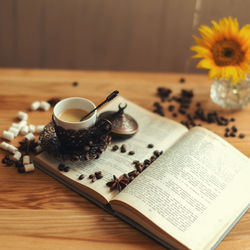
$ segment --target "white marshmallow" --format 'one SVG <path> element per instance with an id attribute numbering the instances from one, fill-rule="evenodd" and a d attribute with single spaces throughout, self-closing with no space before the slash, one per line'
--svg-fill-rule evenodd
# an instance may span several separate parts
<path id="1" fill-rule="evenodd" d="M 41 101 L 40 106 L 41 109 L 45 111 L 48 111 L 51 105 L 47 102 L 45 101 Z"/>
<path id="2" fill-rule="evenodd" d="M 29 134 L 25 135 L 25 138 L 29 140 L 33 140 L 34 138 L 34 134 L 32 133 L 27 133 Z"/>
<path id="3" fill-rule="evenodd" d="M 40 108 L 40 102 L 38 101 L 36 101 L 32 103 L 31 106 L 31 110 L 35 111 L 36 110 Z"/>
<path id="4" fill-rule="evenodd" d="M 23 158 L 23 164 L 25 165 L 26 164 L 30 164 L 30 159 L 29 155 L 24 155 Z"/>
<path id="5" fill-rule="evenodd" d="M 19 111 L 17 117 L 21 120 L 27 120 L 28 118 L 28 114 L 22 111 Z"/>
<path id="6" fill-rule="evenodd" d="M 18 149 L 14 146 L 10 144 L 8 144 L 7 151 L 8 151 L 14 154 L 17 150 L 18 152 Z"/>
<path id="7" fill-rule="evenodd" d="M 11 145 L 5 142 L 3 142 L 0 144 L 0 148 L 4 150 L 7 150 L 8 146 L 9 145 Z"/>
<path id="8" fill-rule="evenodd" d="M 13 156 L 13 159 L 17 161 L 19 161 L 22 155 L 19 151 L 16 151 Z"/>
<path id="9" fill-rule="evenodd" d="M 36 130 L 37 134 L 38 133 L 42 132 L 45 126 L 46 125 L 37 125 Z"/>
<path id="10" fill-rule="evenodd" d="M 23 126 L 20 132 L 21 136 L 22 134 L 23 136 L 28 134 L 29 132 L 29 128 L 26 124 L 24 127 Z"/>
<path id="11" fill-rule="evenodd" d="M 35 170 L 34 164 L 28 164 L 24 165 L 25 172 L 30 172 Z"/>
<path id="12" fill-rule="evenodd" d="M 19 133 L 20 130 L 18 129 L 20 128 L 10 127 L 8 131 L 14 134 L 14 137 L 16 137 Z"/>
<path id="13" fill-rule="evenodd" d="M 20 128 L 20 124 L 18 123 L 12 123 L 11 127 L 13 127 L 19 129 Z"/>
<path id="14" fill-rule="evenodd" d="M 18 123 L 20 128 L 20 129 L 27 125 L 27 121 L 25 120 L 23 120 Z"/>
<path id="15" fill-rule="evenodd" d="M 10 141 L 14 139 L 14 135 L 13 132 L 8 131 L 4 130 L 2 134 L 2 138 L 6 139 Z"/>
<path id="16" fill-rule="evenodd" d="M 36 154 L 37 153 L 43 152 L 42 151 L 42 147 L 39 145 L 35 147 Z"/>
<path id="17" fill-rule="evenodd" d="M 27 127 L 29 128 L 29 132 L 33 133 L 37 130 L 36 129 L 35 125 L 31 124 Z"/>

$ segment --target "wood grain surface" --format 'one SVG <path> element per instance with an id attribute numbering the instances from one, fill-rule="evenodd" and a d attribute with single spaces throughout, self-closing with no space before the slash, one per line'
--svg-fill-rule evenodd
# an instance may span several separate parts
<path id="1" fill-rule="evenodd" d="M 19 174 L 14 167 L 7 167 L 0 163 L 0 249 L 23 249 L 27 250 L 40 249 L 148 249 L 164 249 L 159 244 L 120 220 L 110 215 L 92 203 L 67 188 L 62 184 L 37 169 L 33 173 Z M 224 111 L 211 102 L 209 98 L 209 92 L 210 80 L 204 75 L 159 74 L 149 73 L 132 73 L 80 71 L 23 70 L 0 69 L 0 131 L 7 129 L 14 120 L 19 110 L 27 110 L 32 102 L 38 100 L 46 100 L 52 97 L 61 97 L 80 96 L 88 98 L 98 104 L 109 93 L 115 89 L 120 90 L 120 94 L 125 97 L 149 110 L 153 109 L 152 104 L 159 99 L 154 95 L 158 86 L 172 87 L 174 93 L 178 93 L 182 88 L 193 89 L 195 94 L 194 101 L 200 101 L 206 111 L 216 110 L 221 114 L 228 117 L 235 117 L 235 123 L 239 131 L 246 134 L 245 139 L 233 138 L 226 138 L 229 142 L 250 158 L 250 106 L 241 111 Z M 218 249 L 250 249 L 250 212 L 249 210 L 221 243 Z M 50 120 L 51 110 L 47 112 L 37 111 L 29 113 L 29 123 L 36 124 L 45 124 Z M 223 137 L 225 127 L 220 126 L 203 124 L 210 129 Z M 186 81 L 183 85 L 179 82 L 180 77 L 185 77 Z M 78 81 L 79 85 L 75 87 L 71 86 L 73 81 Z M 171 117 L 170 113 L 166 112 L 166 116 Z M 0 158 L 5 154 L 1 151 Z M 19 138 L 12 144 L 17 144 Z M 179 116 L 176 120 L 181 120 Z"/>

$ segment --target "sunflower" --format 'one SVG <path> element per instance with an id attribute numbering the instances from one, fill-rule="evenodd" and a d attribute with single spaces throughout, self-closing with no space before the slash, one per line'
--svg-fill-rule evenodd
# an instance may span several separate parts
<path id="1" fill-rule="evenodd" d="M 209 26 L 202 25 L 199 29 L 202 38 L 194 37 L 197 45 L 190 48 L 192 50 L 198 53 L 192 57 L 196 58 L 203 58 L 197 65 L 198 68 L 204 68 L 209 69 L 209 78 L 215 78 L 232 79 L 235 84 L 241 79 L 245 79 L 245 74 L 250 72 L 250 25 L 246 25 L 239 29 L 239 25 L 237 19 L 233 19 L 231 17 L 221 19 L 217 24 L 215 21 L 211 21 L 212 25 L 211 29 Z"/>

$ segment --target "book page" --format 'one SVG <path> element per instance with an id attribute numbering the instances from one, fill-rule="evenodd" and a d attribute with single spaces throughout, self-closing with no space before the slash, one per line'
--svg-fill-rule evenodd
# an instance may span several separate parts
<path id="1" fill-rule="evenodd" d="M 137 211 L 145 216 L 158 227 L 174 237 L 178 241 L 192 249 L 210 249 L 219 239 L 224 232 L 233 222 L 236 218 L 248 205 L 250 200 L 250 160 L 224 140 L 213 133 L 203 128 L 197 127 L 192 129 L 185 135 L 154 163 L 141 174 L 112 201 L 111 206 L 116 200 L 128 204 L 128 207 L 134 207 Z"/>
<path id="2" fill-rule="evenodd" d="M 128 139 L 113 142 L 101 156 L 99 159 L 94 160 L 87 162 L 81 162 L 75 163 L 69 162 L 70 170 L 69 172 L 60 172 L 64 177 L 74 181 L 79 184 L 84 185 L 94 190 L 103 196 L 107 202 L 117 194 L 116 190 L 110 192 L 110 191 L 106 184 L 115 175 L 118 177 L 135 169 L 132 163 L 135 160 L 142 161 L 152 156 L 154 150 L 165 150 L 175 143 L 179 138 L 183 136 L 187 131 L 186 127 L 176 122 L 159 116 L 136 105 L 121 97 L 117 97 L 114 101 L 104 107 L 101 111 L 118 111 L 118 106 L 121 102 L 123 107 L 127 103 L 127 108 L 125 109 L 125 113 L 129 114 L 135 118 L 139 126 L 138 132 L 132 137 Z M 52 167 L 55 174 L 60 171 L 57 169 L 59 161 L 45 153 L 43 153 L 37 157 L 41 165 Z M 93 183 L 88 178 L 89 175 L 94 173 L 97 171 L 102 171 L 103 178 L 98 180 Z M 113 152 L 112 149 L 113 144 L 120 146 L 125 143 L 127 150 L 127 152 L 121 154 L 120 150 Z M 82 174 L 86 175 L 83 180 L 78 180 L 78 176 Z M 148 143 L 151 143 L 155 146 L 151 149 L 147 148 Z M 129 151 L 134 151 L 135 155 L 128 155 Z"/>

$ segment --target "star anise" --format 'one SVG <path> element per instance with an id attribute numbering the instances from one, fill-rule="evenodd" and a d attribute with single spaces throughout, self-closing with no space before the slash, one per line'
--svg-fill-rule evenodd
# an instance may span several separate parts
<path id="1" fill-rule="evenodd" d="M 32 152 L 35 153 L 35 149 L 38 144 L 35 140 L 30 140 L 30 141 L 26 139 L 24 140 L 19 142 L 20 146 L 18 148 L 20 151 L 25 153 L 28 154 Z"/>
<path id="2" fill-rule="evenodd" d="M 130 180 L 129 176 L 123 175 L 118 178 L 114 175 L 113 174 L 113 179 L 105 184 L 109 187 L 110 187 L 110 191 L 112 191 L 116 189 L 120 192 L 123 189 L 129 184 Z"/>

